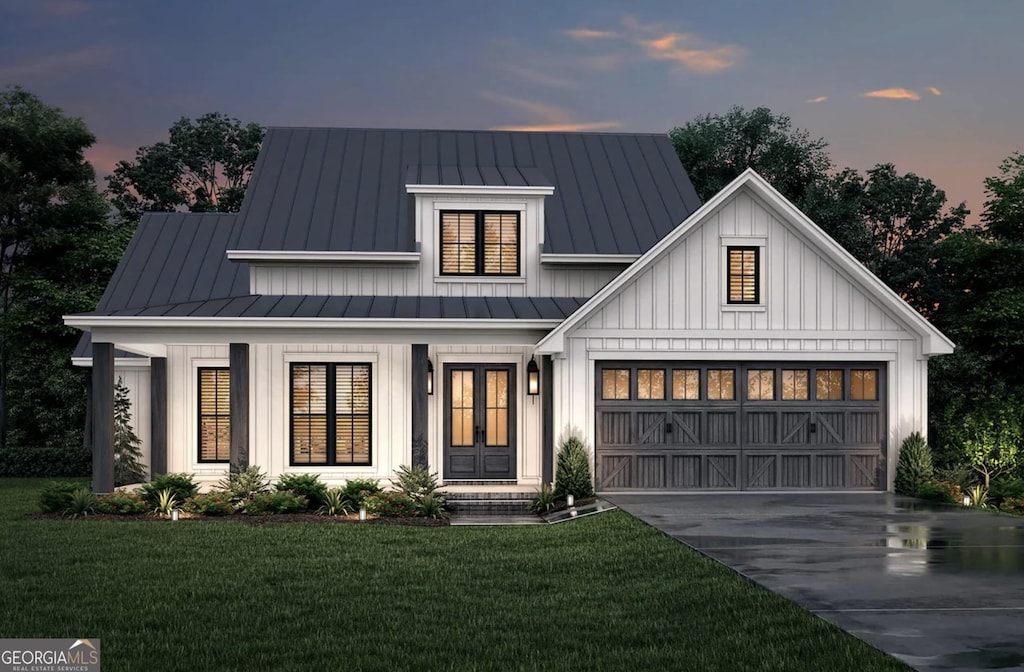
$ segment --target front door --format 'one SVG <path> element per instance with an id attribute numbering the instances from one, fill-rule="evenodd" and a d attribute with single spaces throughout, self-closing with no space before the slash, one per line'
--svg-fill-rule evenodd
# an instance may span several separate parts
<path id="1" fill-rule="evenodd" d="M 450 364 L 445 366 L 444 405 L 444 480 L 467 480 L 490 479 L 511 480 L 516 478 L 515 463 L 515 364 Z"/>

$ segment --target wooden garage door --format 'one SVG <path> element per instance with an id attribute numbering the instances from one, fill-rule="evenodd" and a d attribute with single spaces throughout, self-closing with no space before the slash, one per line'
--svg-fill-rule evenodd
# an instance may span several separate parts
<path id="1" fill-rule="evenodd" d="M 598 491 L 642 490 L 885 489 L 885 363 L 598 362 L 596 374 L 596 476 Z"/>

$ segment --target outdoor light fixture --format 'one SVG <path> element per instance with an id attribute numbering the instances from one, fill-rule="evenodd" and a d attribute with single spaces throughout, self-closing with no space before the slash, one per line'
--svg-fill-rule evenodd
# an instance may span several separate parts
<path id="1" fill-rule="evenodd" d="M 364 504 L 359 509 L 358 513 L 358 517 L 359 521 L 364 522 L 367 520 L 367 510 Z"/>
<path id="2" fill-rule="evenodd" d="M 177 522 L 179 519 L 179 510 L 176 508 L 171 511 L 171 517 L 172 521 Z"/>
<path id="3" fill-rule="evenodd" d="M 963 497 L 963 505 L 966 506 L 971 506 L 972 501 L 970 495 L 965 494 Z"/>
<path id="4" fill-rule="evenodd" d="M 434 369 L 431 361 L 428 358 L 427 365 L 427 376 L 426 380 L 427 384 L 427 395 L 433 395 L 434 391 L 433 381 L 434 375 Z"/>
<path id="5" fill-rule="evenodd" d="M 533 356 L 532 355 L 527 367 L 527 393 L 531 396 L 535 396 L 539 394 L 539 368 Z"/>
<path id="6" fill-rule="evenodd" d="M 568 494 L 566 498 L 566 503 L 567 507 L 573 507 L 575 503 L 575 498 L 573 494 Z"/>

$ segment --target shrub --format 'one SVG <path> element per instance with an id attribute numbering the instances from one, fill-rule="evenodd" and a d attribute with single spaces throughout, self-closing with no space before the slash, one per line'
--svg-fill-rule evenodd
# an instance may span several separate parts
<path id="1" fill-rule="evenodd" d="M 366 498 L 365 503 L 368 512 L 381 517 L 413 517 L 416 512 L 416 503 L 407 495 L 399 491 L 388 491 L 370 495 Z"/>
<path id="2" fill-rule="evenodd" d="M 320 481 L 318 474 L 285 474 L 280 477 L 275 485 L 276 490 L 281 491 L 288 490 L 306 497 L 308 501 L 308 505 L 311 510 L 318 509 L 324 502 L 328 492 L 327 485 Z"/>
<path id="3" fill-rule="evenodd" d="M 71 448 L 50 447 L 38 448 L 15 447 L 9 446 L 0 452 L 0 476 L 11 477 L 64 478 L 91 475 L 92 456 L 89 448 L 78 446 Z"/>
<path id="4" fill-rule="evenodd" d="M 446 501 L 443 495 L 438 492 L 432 492 L 424 496 L 421 501 L 416 502 L 416 508 L 415 515 L 428 518 L 439 519 L 447 517 L 446 505 Z"/>
<path id="5" fill-rule="evenodd" d="M 381 493 L 382 489 L 376 479 L 349 479 L 346 483 L 343 489 L 346 496 L 355 508 L 363 505 L 368 497 Z"/>
<path id="6" fill-rule="evenodd" d="M 80 486 L 72 492 L 66 508 L 62 511 L 62 515 L 67 517 L 76 518 L 80 516 L 86 516 L 94 512 L 97 499 L 95 494 L 88 488 L 84 486 Z"/>
<path id="7" fill-rule="evenodd" d="M 309 502 L 304 496 L 285 490 L 270 492 L 257 492 L 244 502 L 244 513 L 251 515 L 263 515 L 293 513 L 306 511 Z"/>
<path id="8" fill-rule="evenodd" d="M 554 508 L 556 501 L 554 488 L 547 484 L 542 484 L 540 489 L 536 493 L 531 504 L 531 510 L 536 513 L 545 513 Z"/>
<path id="9" fill-rule="evenodd" d="M 145 513 L 150 508 L 139 491 L 116 491 L 107 495 L 100 496 L 97 500 L 95 509 L 99 513 L 114 515 L 133 515 Z"/>
<path id="10" fill-rule="evenodd" d="M 142 464 L 141 439 L 136 435 L 131 423 L 131 402 L 129 398 L 129 389 L 123 384 L 123 380 L 120 376 L 115 385 L 114 394 L 114 433 L 113 437 L 114 481 L 114 486 L 121 486 L 145 481 L 146 471 Z"/>
<path id="11" fill-rule="evenodd" d="M 222 516 L 234 514 L 235 509 L 228 495 L 222 492 L 212 492 L 204 494 L 197 494 L 187 499 L 182 505 L 182 509 L 188 512 L 200 515 L 213 516 Z"/>
<path id="12" fill-rule="evenodd" d="M 218 482 L 217 489 L 227 494 L 233 503 L 240 506 L 257 494 L 266 493 L 270 488 L 269 480 L 257 465 L 251 465 L 242 471 L 230 473 L 227 477 Z"/>
<path id="13" fill-rule="evenodd" d="M 922 435 L 918 432 L 913 432 L 903 441 L 900 450 L 895 479 L 895 490 L 897 494 L 908 495 L 914 495 L 919 481 L 933 479 L 934 473 L 931 450 Z"/>
<path id="14" fill-rule="evenodd" d="M 416 505 L 416 515 L 433 518 L 439 518 L 445 515 L 445 495 L 438 491 L 438 482 L 436 474 L 430 472 L 426 467 L 420 466 L 409 467 L 402 465 L 396 472 L 395 484 L 399 491 L 408 496 Z"/>
<path id="15" fill-rule="evenodd" d="M 154 508 L 154 513 L 169 517 L 174 509 L 176 508 L 179 502 L 174 492 L 170 489 L 165 489 L 157 492 L 157 503 Z"/>
<path id="16" fill-rule="evenodd" d="M 594 494 L 590 468 L 589 456 L 581 440 L 577 437 L 571 436 L 562 443 L 557 458 L 555 478 L 555 497 L 561 499 L 571 494 L 578 499 L 590 497 Z"/>
<path id="17" fill-rule="evenodd" d="M 998 506 L 1006 499 L 1024 499 L 1024 479 L 1016 477 L 1003 477 L 993 481 L 989 491 L 989 495 L 993 503 Z"/>
<path id="18" fill-rule="evenodd" d="M 83 486 L 79 483 L 64 481 L 51 481 L 44 486 L 39 497 L 39 508 L 45 513 L 61 513 L 69 506 L 72 496 L 75 491 Z"/>
<path id="19" fill-rule="evenodd" d="M 351 512 L 351 505 L 343 489 L 339 488 L 335 488 L 327 491 L 317 512 L 318 514 L 331 516 L 344 515 Z"/>
<path id="20" fill-rule="evenodd" d="M 966 490 L 977 483 L 977 473 L 969 465 L 961 463 L 957 463 L 944 468 L 939 468 L 935 470 L 935 476 L 936 480 L 945 481 L 958 485 L 962 490 Z"/>
<path id="21" fill-rule="evenodd" d="M 960 487 L 957 485 L 946 481 L 926 480 L 919 483 L 915 493 L 917 497 L 925 500 L 942 502 L 956 504 L 961 504 L 963 496 Z"/>
<path id="22" fill-rule="evenodd" d="M 970 506 L 978 508 L 988 508 L 990 501 L 988 491 L 984 486 L 978 485 L 974 485 L 965 492 L 970 501 Z"/>
<path id="23" fill-rule="evenodd" d="M 174 496 L 177 502 L 183 502 L 198 493 L 199 486 L 195 483 L 191 474 L 179 473 L 156 474 L 152 481 L 143 485 L 141 489 L 141 493 L 147 504 L 152 509 L 156 509 L 159 503 L 160 493 L 165 490 L 170 490 Z"/>
<path id="24" fill-rule="evenodd" d="M 1003 500 L 999 506 L 1000 510 L 1009 513 L 1017 515 L 1024 515 L 1024 497 L 1008 497 Z"/>

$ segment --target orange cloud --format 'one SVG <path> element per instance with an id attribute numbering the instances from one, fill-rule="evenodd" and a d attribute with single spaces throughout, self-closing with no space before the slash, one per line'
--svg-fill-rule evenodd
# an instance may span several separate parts
<path id="1" fill-rule="evenodd" d="M 814 98 L 806 100 L 805 99 L 805 103 L 820 103 L 826 101 L 828 98 L 828 96 L 819 96 Z"/>
<path id="2" fill-rule="evenodd" d="M 889 88 L 866 92 L 861 95 L 865 97 L 898 100 L 920 100 L 920 95 L 912 90 L 901 88 Z"/>
<path id="3" fill-rule="evenodd" d="M 703 74 L 715 73 L 735 66 L 745 51 L 734 45 L 727 45 L 703 47 L 699 45 L 700 38 L 688 33 L 670 33 L 654 39 L 641 40 L 641 44 L 645 47 L 648 57 L 655 60 L 667 60 L 675 62 L 691 71 Z"/>
<path id="4" fill-rule="evenodd" d="M 609 31 L 597 30 L 586 28 L 575 28 L 562 31 L 571 38 L 578 40 L 608 39 L 616 37 L 616 33 Z"/>
<path id="5" fill-rule="evenodd" d="M 926 89 L 932 94 L 936 96 L 941 96 L 942 95 L 941 91 L 937 88 L 933 86 L 927 87 L 928 88 Z"/>
<path id="6" fill-rule="evenodd" d="M 591 131 L 617 128 L 621 126 L 621 122 L 611 121 L 605 122 L 585 122 L 575 123 L 571 122 L 559 124 L 516 126 L 493 126 L 491 130 L 508 131 L 549 132 L 570 132 Z"/>

